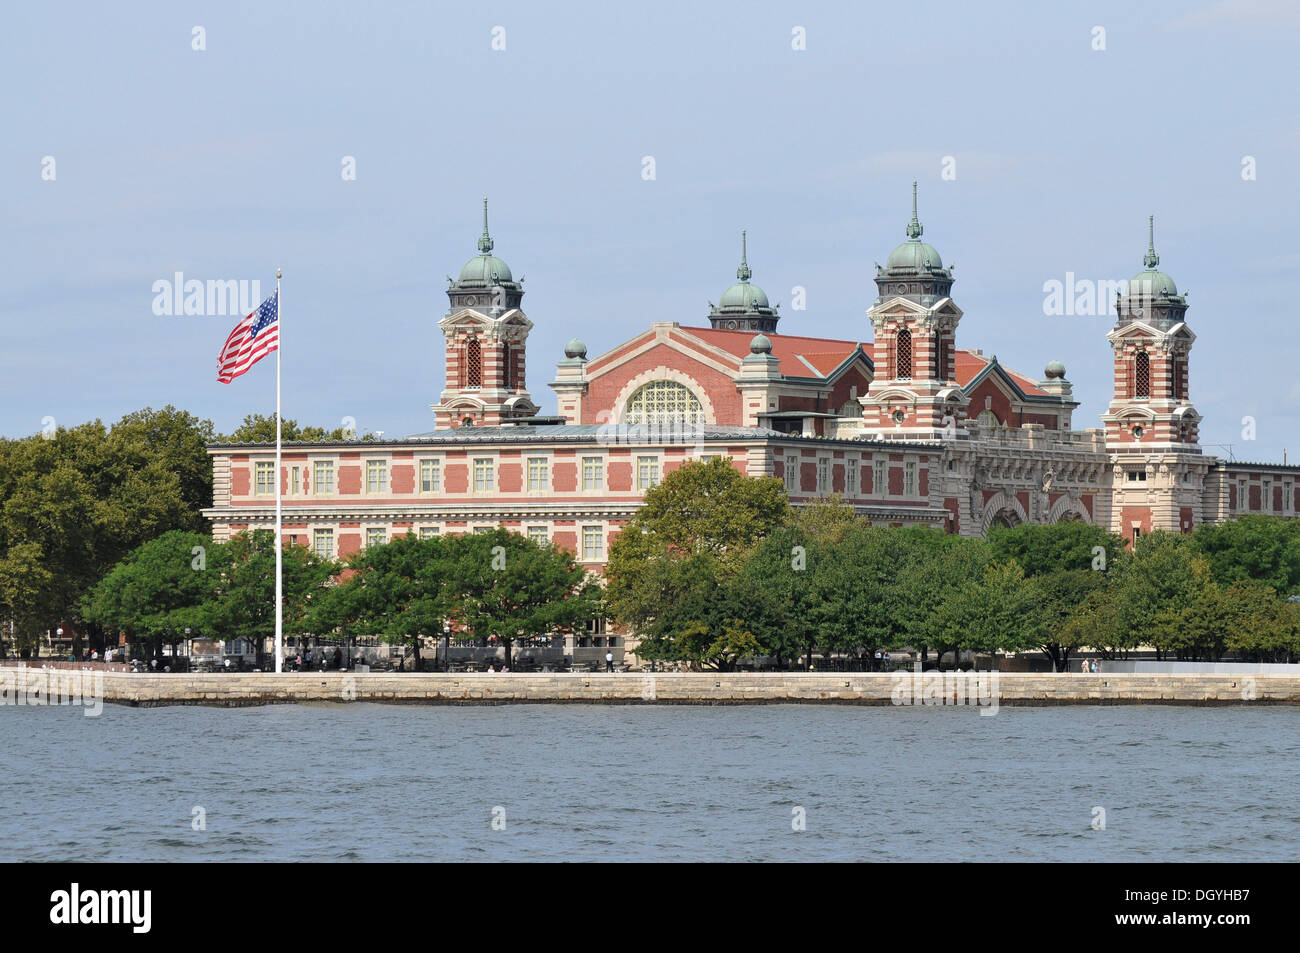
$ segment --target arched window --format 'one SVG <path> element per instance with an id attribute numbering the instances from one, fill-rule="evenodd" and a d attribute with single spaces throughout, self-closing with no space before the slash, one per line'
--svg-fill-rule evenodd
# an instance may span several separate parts
<path id="1" fill-rule="evenodd" d="M 1136 356 L 1134 363 L 1134 398 L 1150 398 L 1150 364 L 1149 355 L 1144 351 L 1139 351 Z"/>
<path id="2" fill-rule="evenodd" d="M 649 383 L 638 389 L 627 401 L 624 417 L 624 424 L 657 427 L 674 425 L 703 423 L 704 417 L 701 403 L 686 385 L 668 380 L 657 380 Z"/>
<path id="3" fill-rule="evenodd" d="M 989 428 L 1001 426 L 1001 423 L 993 411 L 986 409 L 979 414 L 976 419 L 977 424 L 984 428 Z"/>
<path id="4" fill-rule="evenodd" d="M 509 343 L 502 343 L 502 365 L 503 381 L 504 387 L 508 389 L 513 387 L 513 357 Z"/>
<path id="5" fill-rule="evenodd" d="M 945 340 L 940 338 L 937 343 L 937 367 L 935 376 L 938 380 L 945 381 L 949 379 L 948 368 L 949 343 Z"/>
<path id="6" fill-rule="evenodd" d="M 910 331 L 905 328 L 898 332 L 896 346 L 896 379 L 912 379 L 912 340 Z"/>
<path id="7" fill-rule="evenodd" d="M 1173 391 L 1172 395 L 1175 400 L 1181 400 L 1186 398 L 1184 380 L 1185 358 L 1175 356 L 1172 360 L 1172 383 Z"/>
<path id="8" fill-rule="evenodd" d="M 466 346 L 465 387 L 473 387 L 477 388 L 482 386 L 482 367 L 481 348 L 477 338 L 471 338 Z"/>

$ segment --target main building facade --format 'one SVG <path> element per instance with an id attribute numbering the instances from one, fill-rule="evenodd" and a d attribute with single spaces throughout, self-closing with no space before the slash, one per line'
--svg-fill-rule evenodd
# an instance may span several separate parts
<path id="1" fill-rule="evenodd" d="M 403 533 L 434 535 L 501 526 L 566 547 L 594 571 L 602 568 L 611 541 L 635 511 L 644 492 L 672 470 L 693 459 L 724 455 L 742 473 L 782 479 L 793 505 L 836 494 L 874 524 L 895 526 L 925 524 L 972 537 L 994 526 L 1079 520 L 1107 527 L 1129 539 L 1154 530 L 1188 531 L 1247 512 L 1294 515 L 1300 506 L 1300 467 L 1229 462 L 1202 452 L 1191 391 L 1189 305 L 1160 265 L 1151 234 L 1143 264 L 1117 302 L 1118 320 L 1107 336 L 1113 351 L 1113 393 L 1100 429 L 1072 429 L 1074 402 L 1064 366 L 1052 361 L 1038 381 L 956 341 L 962 312 L 952 296 L 953 276 L 934 247 L 923 240 L 913 189 L 913 213 L 903 240 L 876 271 L 869 343 L 793 335 L 778 331 L 781 316 L 752 278 L 743 238 L 737 278 L 699 326 L 661 321 L 606 353 L 591 358 L 581 340 L 570 341 L 549 385 L 557 395 L 558 414 L 544 417 L 528 388 L 527 342 L 533 323 L 523 309 L 524 288 L 494 249 L 485 211 L 478 252 L 448 286 L 449 309 L 438 323 L 445 345 L 446 385 L 432 408 L 436 429 L 398 441 L 285 444 L 278 476 L 273 445 L 213 445 L 214 501 L 207 514 L 218 540 L 244 529 L 273 527 L 276 478 L 284 496 L 284 538 L 335 559 Z"/>

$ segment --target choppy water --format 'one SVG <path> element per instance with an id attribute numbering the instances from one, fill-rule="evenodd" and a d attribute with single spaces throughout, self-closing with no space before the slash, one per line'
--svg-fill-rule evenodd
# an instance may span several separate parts
<path id="1" fill-rule="evenodd" d="M 79 709 L 0 708 L 0 861 L 499 860 L 1116 860 L 1295 861 L 1300 855 L 1300 710 L 1287 708 L 1085 707 L 1009 709 L 984 718 L 973 710 L 782 706 L 725 707 L 552 705 L 425 707 L 359 704 L 273 706 L 247 709 L 106 707 L 99 718 L 85 718 Z M 1094 807 L 1105 808 L 1105 830 L 1093 830 Z M 205 811 L 206 830 L 193 830 L 194 808 Z M 803 808 L 807 830 L 792 830 L 797 808 Z"/>

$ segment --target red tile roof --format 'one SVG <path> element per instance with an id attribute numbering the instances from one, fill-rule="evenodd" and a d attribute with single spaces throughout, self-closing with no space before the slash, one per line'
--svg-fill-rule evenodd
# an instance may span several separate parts
<path id="1" fill-rule="evenodd" d="M 873 348 L 872 343 L 787 335 L 774 333 L 768 336 L 773 345 L 773 354 L 779 359 L 781 374 L 796 377 L 827 377 L 861 345 L 870 360 Z M 682 331 L 742 359 L 750 354 L 749 345 L 755 335 L 754 331 L 726 330 L 709 328 L 683 327 Z M 958 385 L 964 387 L 984 370 L 991 359 L 968 350 L 957 349 L 956 354 L 956 377 Z M 1001 364 L 1003 369 L 1027 395 L 1048 395 L 1030 378 Z"/>
<path id="2" fill-rule="evenodd" d="M 793 377 L 827 377 L 859 347 L 858 342 L 777 334 L 768 334 L 773 346 L 772 354 L 779 360 L 781 374 Z M 742 359 L 750 354 L 749 344 L 756 334 L 753 330 L 739 331 L 706 328 L 684 327 L 683 331 L 711 345 Z M 864 343 L 860 346 L 870 355 L 871 344 Z"/>

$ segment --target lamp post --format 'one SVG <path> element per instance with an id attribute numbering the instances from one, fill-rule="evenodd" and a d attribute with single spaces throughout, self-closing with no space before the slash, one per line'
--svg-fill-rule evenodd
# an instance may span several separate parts
<path id="1" fill-rule="evenodd" d="M 444 671 L 449 673 L 449 646 L 450 626 L 448 622 L 444 622 L 443 626 L 444 640 L 443 656 L 444 666 Z"/>
<path id="2" fill-rule="evenodd" d="M 184 630 L 186 638 L 186 647 L 187 671 L 189 668 L 190 660 L 192 657 L 192 651 L 191 628 L 187 626 Z"/>

